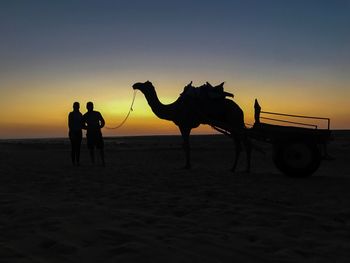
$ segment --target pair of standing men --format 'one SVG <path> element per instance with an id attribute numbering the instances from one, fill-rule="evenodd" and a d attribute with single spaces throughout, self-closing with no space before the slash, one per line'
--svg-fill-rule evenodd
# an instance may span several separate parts
<path id="1" fill-rule="evenodd" d="M 79 102 L 74 102 L 73 107 L 73 111 L 69 113 L 68 118 L 69 136 L 71 143 L 71 156 L 73 165 L 80 165 L 80 149 L 82 138 L 82 129 L 88 130 L 86 134 L 87 139 L 87 143 L 92 163 L 96 162 L 95 161 L 95 148 L 99 149 L 102 165 L 105 166 L 104 153 L 104 144 L 101 130 L 104 126 L 105 122 L 100 112 L 93 110 L 94 106 L 92 102 L 88 102 L 86 105 L 87 111 L 84 115 L 79 111 L 80 107 Z"/>

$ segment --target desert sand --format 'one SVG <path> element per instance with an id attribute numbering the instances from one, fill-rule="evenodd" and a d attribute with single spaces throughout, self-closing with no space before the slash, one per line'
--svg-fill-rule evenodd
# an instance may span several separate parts
<path id="1" fill-rule="evenodd" d="M 233 145 L 229 139 L 223 136 L 191 136 L 193 169 L 187 170 L 181 169 L 184 159 L 179 136 L 130 137 L 105 138 L 106 167 L 90 164 L 85 142 L 82 146 L 81 167 L 71 166 L 68 139 L 4 140 L 0 141 L 0 262 L 223 262 L 350 262 L 350 132 L 336 132 L 329 146 L 329 152 L 336 160 L 323 162 L 317 172 L 311 177 L 300 179 L 286 177 L 275 168 L 271 156 L 271 146 L 267 144 L 258 144 L 266 153 L 254 151 L 252 161 L 252 172 L 248 174 L 242 172 L 245 162 L 243 154 L 236 174 L 229 172 L 233 159 Z"/>

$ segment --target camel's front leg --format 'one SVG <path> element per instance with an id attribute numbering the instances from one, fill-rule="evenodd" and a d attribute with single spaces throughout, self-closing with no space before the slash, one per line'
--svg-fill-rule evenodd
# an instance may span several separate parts
<path id="1" fill-rule="evenodd" d="M 180 127 L 180 131 L 183 139 L 183 148 L 185 152 L 185 167 L 186 169 L 190 169 L 191 168 L 190 155 L 190 148 L 189 137 L 191 130 L 190 128 L 184 127 Z"/>
<path id="2" fill-rule="evenodd" d="M 243 142 L 244 142 L 246 153 L 246 158 L 247 162 L 246 167 L 246 172 L 249 173 L 250 173 L 251 162 L 251 158 L 252 146 L 250 139 L 248 138 L 246 134 L 245 133 L 245 137 Z"/>

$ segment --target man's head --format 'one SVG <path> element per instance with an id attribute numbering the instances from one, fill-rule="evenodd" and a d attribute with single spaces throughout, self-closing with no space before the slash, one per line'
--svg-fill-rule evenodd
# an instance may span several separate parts
<path id="1" fill-rule="evenodd" d="M 88 102 L 86 105 L 87 110 L 89 111 L 93 111 L 94 106 L 92 102 Z"/>
<path id="2" fill-rule="evenodd" d="M 74 102 L 73 105 L 73 110 L 78 111 L 80 107 L 80 106 L 79 102 Z"/>

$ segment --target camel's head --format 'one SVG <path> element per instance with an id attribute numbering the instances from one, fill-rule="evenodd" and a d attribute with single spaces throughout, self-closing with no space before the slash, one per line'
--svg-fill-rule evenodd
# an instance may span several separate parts
<path id="1" fill-rule="evenodd" d="M 143 83 L 142 82 L 138 82 L 136 83 L 132 86 L 134 90 L 137 89 L 141 91 L 142 92 L 146 92 L 152 90 L 154 90 L 155 89 L 153 85 L 150 81 L 147 81 Z"/>

